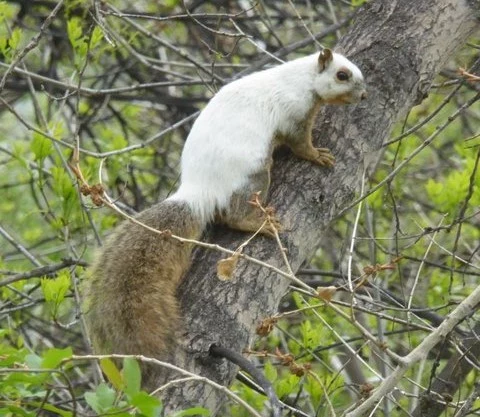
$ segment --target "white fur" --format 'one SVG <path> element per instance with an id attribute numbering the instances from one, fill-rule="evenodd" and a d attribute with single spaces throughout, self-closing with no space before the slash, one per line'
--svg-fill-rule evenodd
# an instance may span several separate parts
<path id="1" fill-rule="evenodd" d="M 358 68 L 342 55 L 334 53 L 332 62 L 323 71 L 319 73 L 318 54 L 310 55 L 267 70 L 252 74 L 224 86 L 210 101 L 195 122 L 187 139 L 181 158 L 181 184 L 177 192 L 168 199 L 186 201 L 200 220 L 207 222 L 213 219 L 216 210 L 227 209 L 232 194 L 246 185 L 250 175 L 257 173 L 266 163 L 271 153 L 271 143 L 277 133 L 291 133 L 297 123 L 305 120 L 317 96 L 327 99 L 352 91 L 353 86 L 364 93 L 363 76 Z M 339 82 L 336 78 L 336 72 L 343 67 L 349 69 L 353 75 L 349 83 Z"/>

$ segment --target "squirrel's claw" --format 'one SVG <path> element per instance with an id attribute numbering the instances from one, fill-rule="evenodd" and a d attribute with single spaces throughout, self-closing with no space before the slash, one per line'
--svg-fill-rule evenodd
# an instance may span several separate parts
<path id="1" fill-rule="evenodd" d="M 328 148 L 315 148 L 317 154 L 315 158 L 314 162 L 320 165 L 328 167 L 333 167 L 335 163 L 335 157 L 333 156 Z"/>

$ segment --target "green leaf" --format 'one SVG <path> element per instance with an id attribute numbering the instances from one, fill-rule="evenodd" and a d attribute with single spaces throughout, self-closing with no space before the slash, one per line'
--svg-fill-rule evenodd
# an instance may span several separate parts
<path id="1" fill-rule="evenodd" d="M 54 166 L 51 170 L 53 180 L 52 187 L 55 193 L 60 197 L 60 201 L 62 210 L 62 221 L 63 225 L 68 224 L 72 212 L 77 203 L 77 194 L 71 179 L 62 167 L 58 167 Z"/>
<path id="2" fill-rule="evenodd" d="M 21 41 L 22 35 L 22 31 L 21 29 L 17 27 L 12 32 L 11 36 L 9 40 L 9 46 L 13 49 L 17 49 Z"/>
<path id="3" fill-rule="evenodd" d="M 82 25 L 82 20 L 78 17 L 73 17 L 68 20 L 67 25 L 67 30 L 68 38 L 73 48 L 76 49 L 81 41 L 82 41 L 83 34 Z"/>
<path id="4" fill-rule="evenodd" d="M 367 200 L 371 208 L 378 209 L 380 209 L 384 203 L 384 198 L 383 200 L 384 194 L 385 194 L 383 189 L 379 189 L 367 197 Z"/>
<path id="5" fill-rule="evenodd" d="M 29 164 L 27 160 L 25 159 L 24 154 L 25 148 L 23 144 L 19 142 L 15 142 L 14 144 L 13 142 L 12 156 L 20 163 L 21 167 L 27 170 L 28 172 L 29 168 Z"/>
<path id="6" fill-rule="evenodd" d="M 65 270 L 62 270 L 57 278 L 42 278 L 40 282 L 41 282 L 41 288 L 44 295 L 45 299 L 51 310 L 53 317 L 55 317 L 58 311 L 59 306 L 63 301 L 70 287 L 70 279 L 69 272 Z"/>
<path id="7" fill-rule="evenodd" d="M 29 412 L 22 408 L 12 404 L 10 406 L 8 403 L 0 409 L 0 416 L 10 417 L 13 416 L 20 417 L 18 416 L 32 417 L 39 413 L 35 413 Z"/>
<path id="8" fill-rule="evenodd" d="M 111 141 L 111 148 L 114 150 L 122 149 L 126 147 L 128 144 L 127 140 L 121 135 L 114 135 Z"/>
<path id="9" fill-rule="evenodd" d="M 140 392 L 141 386 L 141 372 L 140 367 L 138 363 L 135 359 L 131 358 L 125 358 L 123 362 L 123 371 L 124 391 L 128 396 L 132 397 L 136 394 Z"/>
<path id="10" fill-rule="evenodd" d="M 47 156 L 49 156 L 52 151 L 53 147 L 51 140 L 46 137 L 38 132 L 33 132 L 33 139 L 31 143 L 31 149 L 35 156 L 35 160 L 39 161 L 43 161 Z"/>
<path id="11" fill-rule="evenodd" d="M 320 343 L 321 333 L 318 329 L 313 326 L 310 320 L 305 320 L 301 325 L 301 332 L 303 339 L 303 346 L 307 349 L 313 349 L 317 347 Z"/>
<path id="12" fill-rule="evenodd" d="M 108 358 L 100 359 L 100 366 L 102 370 L 107 377 L 108 381 L 119 391 L 123 389 L 123 383 L 122 376 L 119 370 L 115 364 L 112 360 Z"/>
<path id="13" fill-rule="evenodd" d="M 0 37 L 0 52 L 3 53 L 1 54 L 6 56 L 8 53 L 9 48 L 8 45 L 7 38 L 3 37 Z"/>
<path id="14" fill-rule="evenodd" d="M 135 406 L 147 417 L 156 417 L 160 415 L 162 409 L 162 405 L 159 399 L 149 395 L 145 392 L 141 391 L 132 396 L 131 400 L 131 404 Z"/>
<path id="15" fill-rule="evenodd" d="M 27 396 L 31 396 L 34 394 L 29 391 L 22 388 L 24 386 L 28 386 L 36 388 L 35 394 L 37 393 L 41 394 L 41 390 L 37 390 L 39 386 L 44 384 L 47 380 L 51 379 L 51 372 L 46 371 L 44 372 L 34 372 L 30 373 L 26 372 L 18 373 L 12 373 L 8 374 L 2 382 L 5 382 L 7 386 L 19 388 L 19 397 Z M 0 392 L 4 392 L 0 390 Z"/>
<path id="16" fill-rule="evenodd" d="M 268 361 L 265 363 L 264 370 L 265 376 L 268 380 L 272 382 L 276 380 L 278 376 L 277 369 L 271 364 L 272 363 Z"/>
<path id="17" fill-rule="evenodd" d="M 180 417 L 195 416 L 199 415 L 200 416 L 210 416 L 211 414 L 210 410 L 200 407 L 196 407 L 185 410 L 183 410 L 175 413 L 170 417 Z"/>
<path id="18" fill-rule="evenodd" d="M 321 399 L 323 398 L 324 394 L 324 392 L 321 386 L 318 382 L 318 381 L 313 378 L 306 378 L 305 382 L 304 380 L 304 385 L 305 389 L 309 394 L 312 401 L 315 405 L 317 407 L 319 407 Z M 317 377 L 322 378 L 320 375 Z"/>
<path id="19" fill-rule="evenodd" d="M 42 368 L 57 368 L 58 366 L 63 360 L 72 356 L 73 352 L 71 347 L 66 347 L 68 348 L 62 349 L 52 348 L 47 350 L 43 356 L 42 365 L 41 363 Z"/>
<path id="20" fill-rule="evenodd" d="M 96 412 L 99 413 L 101 412 L 97 397 L 95 392 L 86 392 L 84 395 L 85 400 L 88 405 Z"/>
<path id="21" fill-rule="evenodd" d="M 175 7 L 176 6 L 180 4 L 180 0 L 164 0 L 164 5 L 165 7 L 170 9 Z"/>
<path id="22" fill-rule="evenodd" d="M 278 397 L 281 398 L 292 393 L 297 386 L 299 382 L 300 378 L 292 374 L 288 374 L 287 376 L 280 379 L 275 382 L 274 386 Z"/>
<path id="23" fill-rule="evenodd" d="M 96 26 L 92 32 L 90 42 L 90 49 L 92 49 L 96 47 L 101 41 L 103 38 L 103 33 L 100 27 Z"/>
<path id="24" fill-rule="evenodd" d="M 52 167 L 51 171 L 54 181 L 53 187 L 55 192 L 60 196 L 66 199 L 70 198 L 72 193 L 74 193 L 74 188 L 72 183 L 68 175 L 63 168 L 59 167 Z"/>
<path id="25" fill-rule="evenodd" d="M 85 399 L 87 403 L 95 412 L 100 413 L 107 412 L 113 405 L 115 401 L 116 396 L 116 392 L 105 383 L 100 383 L 97 387 L 95 392 L 85 392 Z"/>
<path id="26" fill-rule="evenodd" d="M 51 404 L 42 402 L 34 401 L 30 402 L 29 401 L 29 405 L 48 411 L 56 415 L 64 417 L 70 417 L 74 414 L 72 412 L 65 410 L 63 410 Z"/>
<path id="27" fill-rule="evenodd" d="M 25 358 L 25 362 L 28 368 L 33 369 L 41 368 L 42 360 L 43 359 L 39 356 L 35 354 L 27 354 Z"/>
<path id="28" fill-rule="evenodd" d="M 13 17 L 17 15 L 18 9 L 16 5 L 12 5 L 8 4 L 6 1 L 0 1 L 0 23 L 3 23 L 5 20 L 15 18 Z"/>

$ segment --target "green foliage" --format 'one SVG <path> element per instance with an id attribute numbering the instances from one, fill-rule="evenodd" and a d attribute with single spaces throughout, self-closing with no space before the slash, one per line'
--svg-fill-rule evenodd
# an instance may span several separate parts
<path id="1" fill-rule="evenodd" d="M 3 331 L 0 335 L 0 370 L 4 371 L 10 369 L 10 373 L 0 372 L 0 392 L 2 392 L 3 415 L 8 416 L 24 415 L 29 416 L 37 415 L 40 409 L 56 413 L 61 416 L 71 416 L 74 414 L 41 400 L 48 397 L 49 386 L 54 383 L 56 378 L 65 376 L 65 361 L 71 358 L 72 354 L 71 346 L 64 349 L 51 348 L 44 351 L 42 355 L 32 354 L 25 348 L 14 348 L 7 343 L 7 337 L 16 336 L 12 331 Z"/>
<path id="2" fill-rule="evenodd" d="M 264 369 L 265 377 L 271 382 L 275 381 L 277 379 L 278 375 L 276 368 L 272 365 L 270 361 L 266 361 L 264 367 Z"/>
<path id="3" fill-rule="evenodd" d="M 96 388 L 95 392 L 85 392 L 85 399 L 88 404 L 95 412 L 99 413 L 103 413 L 112 412 L 113 410 L 116 398 L 116 393 L 114 389 L 110 387 L 103 383 L 100 383 Z M 129 415 L 126 412 L 125 415 Z"/>
<path id="4" fill-rule="evenodd" d="M 9 37 L 0 37 L 0 50 L 1 54 L 5 56 L 7 61 L 9 61 L 13 59 L 15 52 L 19 45 L 21 41 L 23 33 L 21 29 L 18 28 L 14 29 Z"/>
<path id="5" fill-rule="evenodd" d="M 67 22 L 67 31 L 68 39 L 72 48 L 74 56 L 74 61 L 76 69 L 83 72 L 89 60 L 88 53 L 92 54 L 96 49 L 103 53 L 109 48 L 100 48 L 103 44 L 103 32 L 100 27 L 96 26 L 86 31 L 85 24 L 85 20 L 78 16 L 71 16 Z"/>
<path id="6" fill-rule="evenodd" d="M 125 358 L 123 365 L 123 380 L 125 385 L 124 387 L 124 391 L 128 396 L 132 397 L 140 392 L 141 378 L 141 373 L 140 368 L 138 363 L 135 359 L 129 358 Z"/>
<path id="7" fill-rule="evenodd" d="M 35 132 L 33 134 L 33 139 L 31 143 L 31 149 L 34 154 L 35 160 L 42 163 L 44 159 L 52 153 L 53 146 L 52 141 L 48 138 L 39 133 Z"/>
<path id="8" fill-rule="evenodd" d="M 77 17 L 73 17 L 68 20 L 67 25 L 67 30 L 68 38 L 73 49 L 74 54 L 74 58 L 75 66 L 79 71 L 84 64 L 87 53 L 89 48 L 88 37 L 83 34 L 83 19 Z"/>
<path id="9" fill-rule="evenodd" d="M 7 25 L 14 17 L 19 8 L 14 4 L 4 1 L 0 1 L 0 54 L 4 56 L 6 62 L 12 61 L 11 60 L 20 46 L 24 37 L 24 32 L 19 26 L 12 29 Z"/>
<path id="10" fill-rule="evenodd" d="M 320 345 L 320 341 L 322 340 L 322 334 L 323 326 L 320 324 L 313 324 L 310 320 L 306 320 L 301 323 L 300 329 L 303 347 L 308 350 L 311 350 Z"/>
<path id="11" fill-rule="evenodd" d="M 192 408 L 185 410 L 180 411 L 173 414 L 172 417 L 180 417 L 199 416 L 207 416 L 207 417 L 211 415 L 210 411 L 202 407 L 192 407 Z"/>
<path id="12" fill-rule="evenodd" d="M 67 25 L 67 30 L 68 38 L 71 44 L 74 49 L 80 48 L 82 43 L 84 43 L 85 39 L 83 36 L 82 19 L 78 17 L 73 17 L 68 20 Z"/>
<path id="13" fill-rule="evenodd" d="M 292 374 L 288 373 L 281 378 L 277 380 L 274 385 L 275 391 L 279 398 L 283 398 L 287 396 L 296 391 L 299 385 L 300 378 Z"/>
<path id="14" fill-rule="evenodd" d="M 42 357 L 41 366 L 42 368 L 51 369 L 57 368 L 64 360 L 71 357 L 73 353 L 71 347 L 66 347 L 68 348 L 62 349 L 52 348 L 47 350 Z"/>
<path id="15" fill-rule="evenodd" d="M 22 36 L 22 30 L 18 28 L 15 28 L 12 32 L 12 33 L 8 41 L 8 43 L 11 49 L 14 50 L 18 48 L 20 44 Z"/>
<path id="16" fill-rule="evenodd" d="M 130 403 L 138 409 L 140 413 L 138 414 L 148 417 L 156 417 L 161 415 L 161 404 L 159 399 L 149 395 L 143 391 L 139 391 L 130 397 Z"/>
<path id="17" fill-rule="evenodd" d="M 50 309 L 53 318 L 57 318 L 58 311 L 68 292 L 70 288 L 70 277 L 68 271 L 63 270 L 65 271 L 61 271 L 57 277 L 52 279 L 48 278 L 41 278 L 41 288 L 46 302 Z"/>
<path id="18" fill-rule="evenodd" d="M 58 199 L 58 206 L 60 206 L 60 217 L 61 223 L 57 225 L 60 227 L 66 225 L 69 221 L 74 210 L 77 204 L 77 193 L 72 180 L 67 173 L 64 168 L 58 167 L 54 167 L 51 169 L 52 179 L 52 188 Z"/>
<path id="19" fill-rule="evenodd" d="M 0 372 L 0 390 L 2 394 L 2 411 L 5 416 L 23 415 L 30 416 L 35 416 L 39 409 L 52 412 L 65 417 L 74 416 L 71 412 L 41 400 L 48 398 L 50 388 L 58 379 L 67 381 L 73 367 L 71 346 L 63 349 L 51 348 L 44 351 L 41 355 L 29 353 L 29 349 L 10 346 L 6 341 L 15 334 L 3 329 L 0 333 L 0 370 L 12 369 L 10 373 Z M 84 395 L 86 403 L 96 414 L 108 413 L 117 416 L 158 417 L 161 412 L 161 402 L 140 389 L 140 368 L 135 360 L 129 358 L 124 361 L 121 385 L 123 389 L 114 388 L 105 383 L 101 383 L 92 391 L 86 391 Z"/>
<path id="20" fill-rule="evenodd" d="M 438 180 L 432 179 L 428 180 L 425 187 L 429 197 L 439 210 L 449 214 L 451 220 L 458 215 L 458 210 L 466 198 L 473 179 L 472 192 L 470 203 L 474 206 L 480 206 L 480 189 L 478 184 L 480 177 L 480 170 L 477 170 L 475 178 L 471 178 L 474 172 L 474 158 L 473 153 L 466 155 L 466 160 L 464 169 L 450 172 L 445 177 Z"/>
<path id="21" fill-rule="evenodd" d="M 164 4 L 167 8 L 172 9 L 176 6 L 181 4 L 181 1 L 179 0 L 165 0 L 165 2 Z"/>
<path id="22" fill-rule="evenodd" d="M 9 21 L 10 20 L 15 17 L 15 12 L 17 11 L 17 7 L 13 4 L 9 3 L 6 1 L 0 1 L 0 23 L 4 24 L 4 23 Z"/>
<path id="23" fill-rule="evenodd" d="M 65 3 L 66 11 L 67 15 L 73 12 L 74 11 L 76 11 L 83 6 L 87 6 L 88 8 L 88 0 L 66 0 Z M 87 11 L 83 12 L 86 13 L 86 12 Z"/>
<path id="24" fill-rule="evenodd" d="M 121 374 L 110 359 L 103 359 L 101 363 L 103 369 L 107 374 L 109 381 L 112 382 L 115 389 L 104 383 L 99 384 L 94 391 L 85 392 L 85 399 L 88 404 L 95 412 L 112 414 L 116 416 L 129 416 L 156 417 L 161 415 L 162 406 L 160 400 L 141 390 L 141 373 L 139 364 L 135 359 L 129 358 L 125 358 L 123 362 L 123 369 Z"/>
<path id="25" fill-rule="evenodd" d="M 100 359 L 100 365 L 103 372 L 109 381 L 113 386 L 117 390 L 121 390 L 123 386 L 123 379 L 122 375 L 115 364 L 112 360 L 108 358 Z"/>

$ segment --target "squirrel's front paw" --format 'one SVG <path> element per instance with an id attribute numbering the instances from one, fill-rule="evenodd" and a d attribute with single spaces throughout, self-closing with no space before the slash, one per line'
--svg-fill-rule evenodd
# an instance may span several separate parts
<path id="1" fill-rule="evenodd" d="M 314 160 L 314 162 L 320 165 L 330 167 L 334 166 L 335 162 L 335 159 L 328 148 L 315 148 L 317 154 Z"/>

